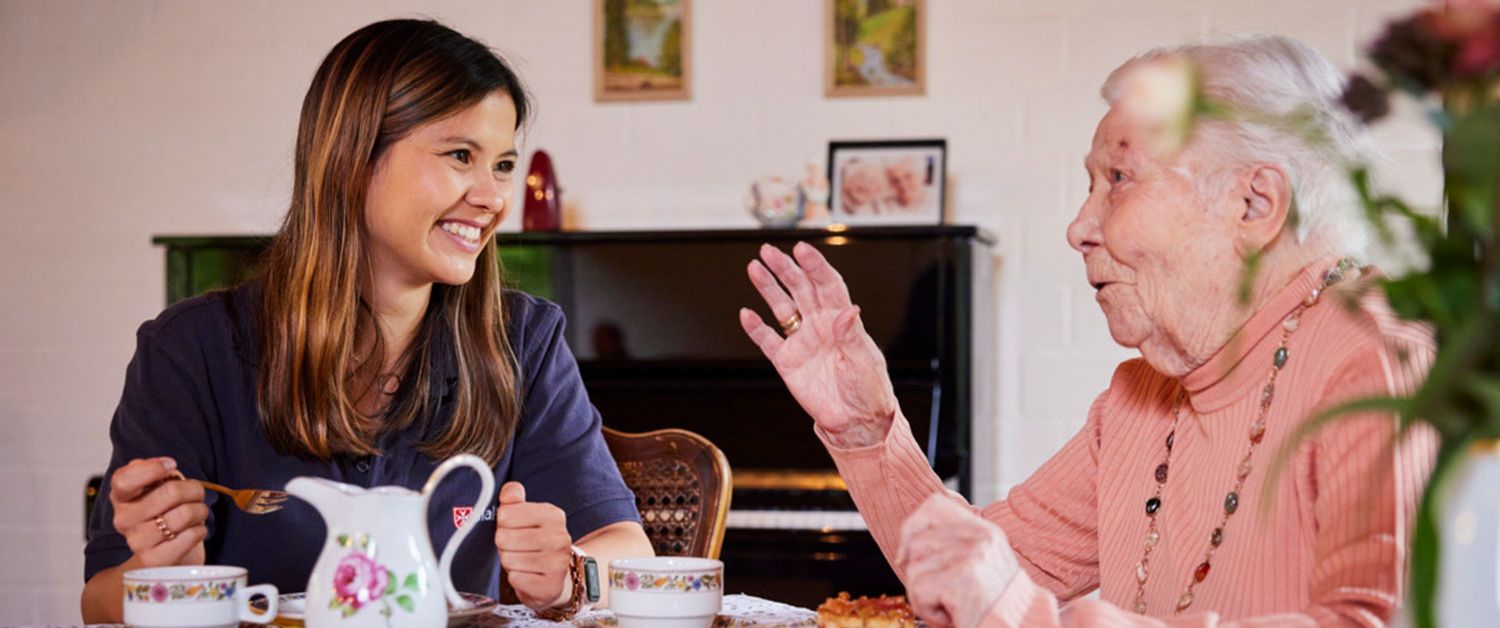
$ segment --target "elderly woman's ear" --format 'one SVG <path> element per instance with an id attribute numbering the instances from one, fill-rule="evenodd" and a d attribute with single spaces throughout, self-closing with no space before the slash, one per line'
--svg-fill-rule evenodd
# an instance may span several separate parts
<path id="1" fill-rule="evenodd" d="M 1292 192 L 1289 180 L 1284 170 L 1278 166 L 1270 164 L 1255 164 L 1241 180 L 1241 194 L 1243 206 L 1239 221 L 1239 234 L 1237 244 L 1243 254 L 1266 249 L 1277 239 L 1291 214 Z"/>

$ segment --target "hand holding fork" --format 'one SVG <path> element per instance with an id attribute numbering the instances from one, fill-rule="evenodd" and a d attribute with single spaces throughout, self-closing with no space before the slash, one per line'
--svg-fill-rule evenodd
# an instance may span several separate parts
<path id="1" fill-rule="evenodd" d="M 179 472 L 174 472 L 177 478 L 183 480 L 196 483 L 206 489 L 220 493 L 229 497 L 238 508 L 247 513 L 257 515 L 272 513 L 281 509 L 288 498 L 288 494 L 282 491 L 262 489 L 231 489 L 215 483 L 185 477 Z"/>
<path id="2" fill-rule="evenodd" d="M 109 498 L 114 514 L 112 523 L 131 549 L 137 566 L 203 564 L 205 557 L 203 542 L 208 533 L 205 523 L 209 515 L 209 509 L 204 502 L 204 489 L 225 493 L 243 512 L 258 515 L 279 511 L 288 495 L 281 491 L 259 490 L 233 490 L 216 484 L 189 479 L 179 472 L 175 461 L 166 457 L 135 460 L 115 471 L 110 478 Z"/>

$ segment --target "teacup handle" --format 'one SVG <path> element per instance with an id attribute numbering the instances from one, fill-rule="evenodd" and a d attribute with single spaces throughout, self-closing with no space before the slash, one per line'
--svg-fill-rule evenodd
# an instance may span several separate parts
<path id="1" fill-rule="evenodd" d="M 265 624 L 271 622 L 277 615 L 279 607 L 278 589 L 273 585 L 263 584 L 243 588 L 237 600 L 240 621 L 258 624 Z M 257 594 L 263 595 L 267 600 L 267 609 L 263 611 L 256 610 L 251 604 L 251 599 Z"/>
<path id="2" fill-rule="evenodd" d="M 449 540 L 443 551 L 438 565 L 446 596 L 452 609 L 466 609 L 471 606 L 455 589 L 451 575 L 451 566 L 459 545 L 480 521 L 482 515 L 494 492 L 493 470 L 479 457 L 468 454 L 461 454 L 446 460 L 434 471 L 425 485 L 422 492 L 425 498 L 429 499 L 440 482 L 448 473 L 460 467 L 469 467 L 479 474 L 482 485 L 480 493 L 470 515 Z"/>

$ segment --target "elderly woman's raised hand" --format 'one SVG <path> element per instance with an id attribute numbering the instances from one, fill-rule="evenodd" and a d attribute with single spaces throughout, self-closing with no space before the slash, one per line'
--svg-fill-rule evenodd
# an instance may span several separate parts
<path id="1" fill-rule="evenodd" d="M 796 259 L 769 245 L 762 246 L 759 260 L 751 261 L 746 272 L 783 329 L 778 334 L 753 311 L 742 308 L 739 319 L 746 333 L 770 360 L 795 398 L 836 446 L 849 448 L 873 445 L 885 438 L 898 408 L 884 357 L 859 320 L 860 309 L 851 303 L 847 287 L 840 275 L 814 247 L 800 242 L 792 249 Z"/>
<path id="2" fill-rule="evenodd" d="M 982 518 L 968 506 L 952 495 L 939 493 L 931 496 L 903 522 L 894 564 L 903 576 L 909 600 L 918 616 L 935 626 L 977 626 L 999 598 L 1010 581 L 1019 571 L 1019 565 L 1004 533 L 998 526 Z"/>

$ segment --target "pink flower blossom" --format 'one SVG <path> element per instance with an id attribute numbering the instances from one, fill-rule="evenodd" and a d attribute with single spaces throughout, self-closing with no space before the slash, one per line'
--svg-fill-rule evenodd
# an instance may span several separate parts
<path id="1" fill-rule="evenodd" d="M 1496 41 L 1500 35 L 1500 31 L 1495 31 L 1479 37 L 1472 37 L 1463 42 L 1455 63 L 1455 73 L 1460 76 L 1467 77 L 1480 77 L 1495 71 L 1500 65 L 1500 41 Z"/>
<path id="2" fill-rule="evenodd" d="M 167 587 L 160 583 L 155 583 L 150 589 L 150 595 L 153 601 L 160 603 L 166 601 L 168 595 L 168 591 Z"/>
<path id="3" fill-rule="evenodd" d="M 356 610 L 362 605 L 379 599 L 387 587 L 389 579 L 386 569 L 364 553 L 355 551 L 345 556 L 337 566 L 334 575 L 334 589 L 339 598 Z"/>
<path id="4" fill-rule="evenodd" d="M 625 575 L 625 583 L 627 590 L 634 591 L 638 588 L 640 583 L 638 575 L 632 572 Z"/>
<path id="5" fill-rule="evenodd" d="M 1453 73 L 1460 78 L 1478 78 L 1500 69 L 1500 20 L 1500 11 L 1484 2 L 1459 2 L 1450 4 L 1445 11 L 1434 10 L 1429 14 L 1433 29 L 1443 38 L 1457 47 L 1457 53 L 1454 59 Z"/>

